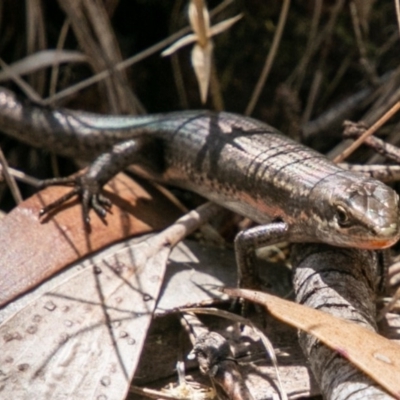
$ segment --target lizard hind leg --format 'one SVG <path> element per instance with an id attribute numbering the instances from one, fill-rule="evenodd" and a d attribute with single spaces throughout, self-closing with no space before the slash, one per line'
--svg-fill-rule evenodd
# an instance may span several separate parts
<path id="1" fill-rule="evenodd" d="M 69 186 L 73 186 L 72 190 L 52 203 L 47 205 L 40 210 L 40 215 L 42 216 L 59 207 L 74 196 L 79 196 L 81 200 L 83 217 L 85 224 L 89 226 L 90 220 L 89 213 L 92 208 L 101 218 L 105 217 L 111 206 L 111 201 L 101 193 L 102 187 L 118 173 L 130 165 L 142 159 L 143 141 L 133 139 L 118 143 L 111 148 L 110 151 L 102 154 L 91 164 L 87 171 L 78 176 L 62 178 L 55 178 L 42 181 L 40 187 L 44 187 L 56 185 Z"/>
<path id="2" fill-rule="evenodd" d="M 78 176 L 62 178 L 54 178 L 41 181 L 39 187 L 42 188 L 58 185 L 65 186 L 74 186 L 71 190 L 64 195 L 53 202 L 45 206 L 40 210 L 39 215 L 43 216 L 56 209 L 72 198 L 76 196 L 81 197 L 83 218 L 87 225 L 90 221 L 89 212 L 91 208 L 98 214 L 100 218 L 105 218 L 106 215 L 112 204 L 110 200 L 101 193 L 101 187 L 88 172 Z"/>

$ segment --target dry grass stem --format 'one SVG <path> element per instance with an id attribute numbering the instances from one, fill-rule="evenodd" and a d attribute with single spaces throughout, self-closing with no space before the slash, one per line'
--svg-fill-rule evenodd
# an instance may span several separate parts
<path id="1" fill-rule="evenodd" d="M 286 22 L 288 13 L 290 6 L 290 0 L 284 0 L 282 6 L 280 15 L 277 27 L 270 50 L 267 57 L 262 71 L 258 81 L 255 87 L 248 105 L 245 111 L 245 115 L 251 115 L 259 98 L 264 87 L 270 71 L 276 56 L 282 36 L 283 32 Z"/>

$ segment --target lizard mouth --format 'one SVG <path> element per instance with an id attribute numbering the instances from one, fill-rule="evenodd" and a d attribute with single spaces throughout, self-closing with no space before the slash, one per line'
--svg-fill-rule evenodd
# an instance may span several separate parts
<path id="1" fill-rule="evenodd" d="M 365 240 L 361 239 L 358 247 L 360 248 L 372 250 L 384 249 L 389 247 L 395 244 L 400 238 L 400 233 L 399 224 L 396 222 L 390 224 L 373 228 L 373 235 Z"/>
<path id="2" fill-rule="evenodd" d="M 389 247 L 393 245 L 398 241 L 399 237 L 395 236 L 396 237 L 381 239 L 372 239 L 367 242 L 362 243 L 359 243 L 358 247 L 363 249 L 370 250 L 375 250 L 384 249 Z"/>

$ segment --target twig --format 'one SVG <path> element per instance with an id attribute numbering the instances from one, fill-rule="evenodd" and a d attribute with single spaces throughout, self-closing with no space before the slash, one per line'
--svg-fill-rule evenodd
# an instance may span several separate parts
<path id="1" fill-rule="evenodd" d="M 318 40 L 317 34 L 318 26 L 320 21 L 323 1 L 321 0 L 315 0 L 314 3 L 312 21 L 311 19 L 310 34 L 309 32 L 306 48 L 302 57 L 302 58 L 290 76 L 286 81 L 286 83 L 289 87 L 293 85 L 295 90 L 298 91 L 302 85 L 307 68 L 311 58 L 315 51 L 317 46 L 321 44 Z M 293 83 L 297 79 L 296 85 Z"/>
<path id="2" fill-rule="evenodd" d="M 300 71 L 305 68 L 309 62 L 309 59 L 313 56 L 332 33 L 336 21 L 342 8 L 343 8 L 345 1 L 343 0 L 337 0 L 335 4 L 332 8 L 328 22 L 326 24 L 319 34 L 315 36 L 315 39 L 309 49 L 308 59 L 304 57 L 287 81 L 287 85 L 291 85 L 295 78 L 296 74 L 299 74 Z M 302 77 L 296 87 L 299 90 L 301 82 Z M 315 7 L 323 6 L 318 2 Z"/>
<path id="3" fill-rule="evenodd" d="M 197 11 L 198 25 L 198 42 L 201 47 L 205 47 L 207 45 L 208 41 L 207 35 L 206 33 L 204 16 L 203 12 L 203 8 L 205 8 L 205 6 L 203 0 L 192 0 L 195 5 Z"/>
<path id="4" fill-rule="evenodd" d="M 177 53 L 173 53 L 170 57 L 171 61 L 173 77 L 174 79 L 180 106 L 183 109 L 188 109 L 189 105 L 187 97 L 186 90 L 184 83 L 178 55 Z M 173 34 L 176 29 L 178 23 L 178 19 L 180 14 L 180 10 L 182 6 L 183 0 L 174 1 L 174 5 L 171 14 L 169 30 L 169 34 Z"/>
<path id="5" fill-rule="evenodd" d="M 347 71 L 352 64 L 354 56 L 353 52 L 349 51 L 348 53 L 341 63 L 334 76 L 332 80 L 330 80 L 329 85 L 325 88 L 321 94 L 321 98 L 319 99 L 318 104 L 319 109 L 325 109 L 325 102 L 329 99 L 336 89 Z M 365 106 L 364 104 L 359 104 L 360 107 Z"/>
<path id="6" fill-rule="evenodd" d="M 315 119 L 308 122 L 302 127 L 302 137 L 305 139 L 309 139 L 317 136 L 329 131 L 332 135 L 337 132 L 338 138 L 340 133 L 340 128 L 344 119 L 351 119 L 351 117 L 371 100 L 375 93 L 370 88 L 366 88 L 344 99 L 337 104 L 335 104 Z"/>
<path id="7" fill-rule="evenodd" d="M 12 168 L 8 166 L 6 169 L 7 169 L 9 175 L 10 175 L 14 178 L 22 182 L 26 183 L 30 185 L 38 188 L 40 185 L 40 180 L 38 179 L 28 175 L 16 169 Z M 0 174 L 2 173 L 3 169 L 3 168 L 0 164 Z"/>
<path id="8" fill-rule="evenodd" d="M 7 161 L 5 157 L 1 148 L 0 149 L 0 162 L 5 179 L 10 189 L 16 203 L 19 204 L 23 201 L 21 194 L 13 176 L 9 173 L 9 169 Z"/>
<path id="9" fill-rule="evenodd" d="M 357 10 L 354 0 L 350 4 L 350 14 L 352 18 L 353 27 L 355 35 L 357 45 L 359 50 L 360 56 L 360 63 L 364 68 L 367 75 L 370 81 L 374 84 L 376 84 L 378 80 L 375 69 L 369 60 L 367 56 L 367 52 L 364 39 L 363 39 L 361 30 L 360 25 L 361 24 Z"/>
<path id="10" fill-rule="evenodd" d="M 57 83 L 59 72 L 59 63 L 57 63 L 55 58 L 55 61 L 51 71 L 50 82 L 50 86 L 49 93 L 50 95 L 54 95 L 56 91 Z M 68 19 L 66 19 L 63 24 L 57 43 L 56 49 L 59 51 L 63 48 L 70 27 L 70 23 Z"/>
<path id="11" fill-rule="evenodd" d="M 185 27 L 174 34 L 139 53 L 117 64 L 111 69 L 107 69 L 89 78 L 74 85 L 72 85 L 54 95 L 43 100 L 43 104 L 48 105 L 60 100 L 96 83 L 108 77 L 116 71 L 121 71 L 139 62 L 164 48 L 175 41 L 182 36 L 190 32 L 191 28 L 189 27 Z M 213 10 L 210 14 L 212 16 L 221 11 L 227 6 L 233 2 L 233 0 L 226 0 Z"/>
<path id="12" fill-rule="evenodd" d="M 353 143 L 333 160 L 336 164 L 342 161 L 355 151 L 365 140 L 365 139 L 373 134 L 383 125 L 395 114 L 400 110 L 400 100 L 388 111 L 374 124 L 367 130 Z"/>
<path id="13" fill-rule="evenodd" d="M 211 60 L 212 64 L 211 66 L 210 81 L 210 91 L 212 99 L 213 105 L 214 110 L 219 111 L 223 111 L 225 108 L 219 80 L 218 77 L 216 67 L 214 60 L 214 59 Z"/>
<path id="14" fill-rule="evenodd" d="M 361 119 L 369 125 L 371 125 L 376 121 L 389 109 L 393 106 L 400 101 L 400 90 L 399 86 L 400 78 L 400 67 L 399 67 L 390 74 L 390 78 L 377 89 L 377 95 L 379 96 L 372 106 L 368 111 Z"/>
<path id="15" fill-rule="evenodd" d="M 83 51 L 88 57 L 92 69 L 96 72 L 109 68 L 111 72 L 108 78 L 104 82 L 104 87 L 106 91 L 109 108 L 112 113 L 137 113 L 137 108 L 135 102 L 135 98 L 132 93 L 125 71 L 118 71 L 111 67 L 123 59 L 115 33 L 112 28 L 110 19 L 105 9 L 105 5 L 101 2 L 96 2 L 85 0 L 71 0 L 67 2 L 58 0 L 58 4 L 68 17 L 76 39 Z"/>
<path id="16" fill-rule="evenodd" d="M 398 26 L 399 30 L 399 35 L 400 33 L 400 2 L 399 0 L 395 0 L 396 15 L 397 19 Z"/>
<path id="17" fill-rule="evenodd" d="M 365 139 L 364 143 L 386 158 L 400 164 L 400 149 L 392 144 L 385 142 L 379 138 L 374 136 L 370 136 Z M 345 127 L 343 134 L 344 138 L 356 138 L 361 137 L 364 133 L 366 129 L 358 124 L 353 123 L 349 121 L 345 121 L 344 125 Z"/>
<path id="18" fill-rule="evenodd" d="M 45 23 L 43 3 L 37 0 L 26 2 L 26 38 L 27 54 L 32 54 L 39 50 L 43 50 L 47 48 L 46 29 Z M 41 96 L 44 93 L 46 72 L 42 70 L 34 75 L 29 77 L 28 81 Z"/>
<path id="19" fill-rule="evenodd" d="M 270 50 L 266 60 L 265 64 L 258 81 L 253 92 L 249 103 L 245 111 L 245 115 L 251 115 L 263 89 L 272 65 L 274 61 L 281 39 L 284 28 L 286 23 L 288 12 L 290 5 L 290 0 L 285 0 L 282 6 L 280 15 L 277 27 Z"/>
<path id="20" fill-rule="evenodd" d="M 3 70 L 6 71 L 9 76 L 20 88 L 26 95 L 28 98 L 38 103 L 42 103 L 42 100 L 40 95 L 27 83 L 17 74 L 15 73 L 11 67 L 9 67 L 0 57 L 0 65 Z"/>
<path id="21" fill-rule="evenodd" d="M 314 106 L 316 100 L 318 96 L 319 90 L 321 86 L 323 75 L 321 69 L 318 69 L 315 74 L 313 80 L 307 101 L 307 103 L 303 114 L 301 120 L 301 124 L 302 126 L 306 124 L 310 119 Z"/>
<path id="22" fill-rule="evenodd" d="M 400 298 L 400 288 L 397 288 L 396 292 L 393 294 L 389 302 L 380 310 L 378 315 L 377 317 L 377 321 L 379 321 L 383 319 L 386 315 L 387 313 L 391 312 L 396 304 Z"/>
<path id="23" fill-rule="evenodd" d="M 386 183 L 398 181 L 400 180 L 400 165 L 355 165 L 344 163 L 340 163 L 339 166 L 347 170 L 363 174 Z"/>

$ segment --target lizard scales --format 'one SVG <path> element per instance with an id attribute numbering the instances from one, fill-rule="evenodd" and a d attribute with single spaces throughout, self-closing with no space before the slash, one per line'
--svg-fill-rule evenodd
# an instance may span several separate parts
<path id="1" fill-rule="evenodd" d="M 120 144 L 118 149 L 112 155 L 113 165 L 106 157 L 93 168 L 93 176 L 104 176 L 99 179 L 102 185 L 113 175 L 132 161 L 139 166 L 140 173 L 157 180 L 194 191 L 261 224 L 282 220 L 287 226 L 286 238 L 294 242 L 323 242 L 334 245 L 372 249 L 388 247 L 399 239 L 399 213 L 398 194 L 381 182 L 346 171 L 335 165 L 322 155 L 284 136 L 268 125 L 250 118 L 224 112 L 188 111 L 135 117 L 99 115 L 69 110 L 56 110 L 22 103 L 8 90 L 0 89 L 0 130 L 32 145 L 51 149 L 63 155 L 91 159 L 108 151 L 115 145 Z M 135 143 L 141 145 L 140 153 L 129 159 L 129 149 Z"/>

